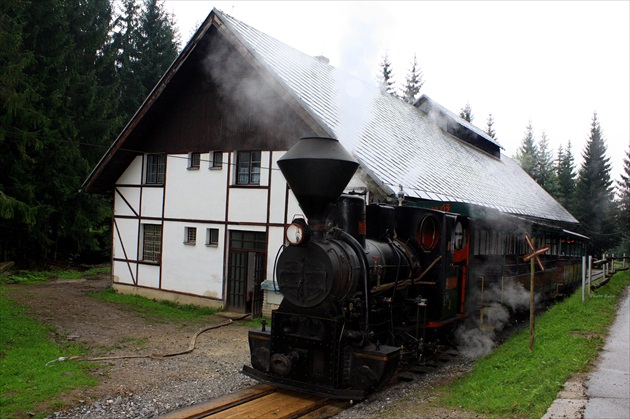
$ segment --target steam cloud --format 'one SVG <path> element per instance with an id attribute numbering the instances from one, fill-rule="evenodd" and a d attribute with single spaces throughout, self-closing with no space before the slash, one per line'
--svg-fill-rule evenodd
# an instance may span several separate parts
<path id="1" fill-rule="evenodd" d="M 509 321 L 511 311 L 516 312 L 528 309 L 529 305 L 529 292 L 518 281 L 510 280 L 503 284 L 499 283 L 494 284 L 483 292 L 483 302 L 484 310 L 483 320 L 478 316 L 473 316 L 455 329 L 455 339 L 458 349 L 464 356 L 474 359 L 487 355 L 496 346 L 496 334 L 502 331 Z M 474 301 L 481 302 L 481 290 L 470 297 Z"/>

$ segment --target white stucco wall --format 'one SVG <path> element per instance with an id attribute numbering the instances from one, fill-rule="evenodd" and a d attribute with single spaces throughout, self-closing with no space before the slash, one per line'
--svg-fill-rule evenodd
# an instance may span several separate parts
<path id="1" fill-rule="evenodd" d="M 197 169 L 188 169 L 188 155 L 181 155 L 169 156 L 167 161 L 165 211 L 164 218 L 181 218 L 194 220 L 223 221 L 225 217 L 225 201 L 227 189 L 228 167 L 223 167 L 219 169 L 209 169 L 210 153 L 201 153 L 201 166 Z"/>
<path id="2" fill-rule="evenodd" d="M 191 222 L 170 222 L 166 221 L 163 230 L 162 289 L 175 291 L 218 299 L 223 298 L 223 250 L 225 243 L 224 230 L 223 226 L 209 223 Z M 219 228 L 219 245 L 206 245 L 206 228 Z M 192 227 L 197 229 L 197 239 L 194 245 L 184 243 L 186 227 Z"/>
<path id="3" fill-rule="evenodd" d="M 137 156 L 123 173 L 120 177 L 116 183 L 119 185 L 126 185 L 124 184 L 133 185 L 140 185 L 142 182 L 141 174 L 142 176 L 142 170 L 143 156 Z"/>
<path id="4" fill-rule="evenodd" d="M 112 252 L 114 258 L 125 259 L 131 259 L 135 260 L 138 256 L 138 231 L 140 223 L 138 219 L 116 218 L 115 222 L 116 224 L 113 229 L 113 245 Z"/>
<path id="5" fill-rule="evenodd" d="M 140 189 L 136 187 L 129 187 L 121 186 L 117 188 L 118 192 L 114 194 L 114 214 L 117 216 L 135 216 L 140 213 Z"/>

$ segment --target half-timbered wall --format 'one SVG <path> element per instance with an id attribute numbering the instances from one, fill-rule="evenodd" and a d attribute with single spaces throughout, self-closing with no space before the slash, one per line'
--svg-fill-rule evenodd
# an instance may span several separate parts
<path id="1" fill-rule="evenodd" d="M 128 292 L 154 290 L 165 292 L 159 297 L 168 298 L 167 294 L 195 297 L 209 305 L 223 306 L 226 296 L 226 269 L 229 247 L 228 239 L 231 231 L 263 232 L 267 236 L 265 279 L 273 283 L 273 262 L 278 251 L 284 243 L 284 227 L 302 212 L 277 166 L 277 161 L 285 151 L 262 151 L 261 156 L 261 173 L 259 186 L 240 186 L 236 184 L 236 151 L 226 152 L 221 160 L 225 163 L 220 168 L 212 167 L 211 152 L 201 153 L 201 162 L 198 168 L 190 168 L 189 155 L 175 154 L 167 155 L 165 181 L 163 185 L 148 184 L 144 183 L 146 156 L 138 156 L 120 178 L 114 193 L 113 274 L 116 289 Z M 161 257 L 159 261 L 143 261 L 143 229 L 145 224 L 162 225 Z M 218 232 L 218 243 L 208 243 L 210 228 Z M 188 242 L 188 229 L 196 229 L 195 243 Z"/>

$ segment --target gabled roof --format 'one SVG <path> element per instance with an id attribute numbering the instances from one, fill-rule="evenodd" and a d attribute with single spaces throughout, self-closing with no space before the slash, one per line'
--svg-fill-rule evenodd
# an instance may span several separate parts
<path id="1" fill-rule="evenodd" d="M 464 203 L 495 209 L 505 213 L 565 223 L 577 223 L 576 219 L 550 196 L 511 159 L 500 152 L 501 146 L 481 130 L 447 110 L 426 96 L 422 96 L 413 106 L 378 89 L 373 83 L 361 81 L 330 65 L 319 57 L 311 57 L 215 9 L 211 13 L 158 85 L 143 107 L 155 102 L 154 95 L 159 94 L 162 85 L 168 82 L 212 24 L 231 36 L 238 47 L 280 84 L 320 129 L 315 130 L 336 138 L 357 157 L 364 172 L 388 194 L 395 195 L 401 184 L 407 196 L 417 199 Z M 99 168 L 110 159 L 125 136 L 124 130 L 84 184 L 84 189 L 99 173 Z M 133 118 L 142 117 L 142 109 Z"/>
<path id="2" fill-rule="evenodd" d="M 576 219 L 524 172 L 515 161 L 500 153 L 501 146 L 481 130 L 455 115 L 424 95 L 412 106 L 323 62 L 319 58 L 306 55 L 251 27 L 217 11 L 249 50 L 253 53 L 303 102 L 305 107 L 347 148 L 353 151 L 363 167 L 379 184 L 395 194 L 401 185 L 410 197 L 437 201 L 458 202 L 492 208 L 507 213 L 562 222 L 577 223 Z"/>

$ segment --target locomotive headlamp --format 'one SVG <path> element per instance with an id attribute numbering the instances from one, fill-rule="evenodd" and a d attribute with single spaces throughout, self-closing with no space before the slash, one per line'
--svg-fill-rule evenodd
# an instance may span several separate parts
<path id="1" fill-rule="evenodd" d="M 305 220 L 301 218 L 297 218 L 287 227 L 286 232 L 286 238 L 288 242 L 292 245 L 296 246 L 301 244 L 308 240 L 308 229 Z"/>

